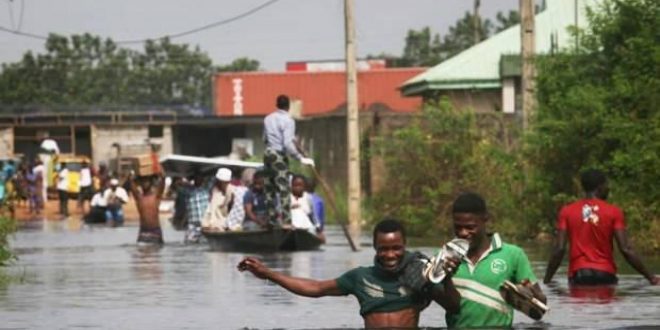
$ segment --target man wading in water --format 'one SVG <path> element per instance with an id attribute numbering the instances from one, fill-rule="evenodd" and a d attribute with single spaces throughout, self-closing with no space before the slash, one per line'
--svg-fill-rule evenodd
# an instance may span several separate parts
<path id="1" fill-rule="evenodd" d="M 145 176 L 134 178 L 131 174 L 131 191 L 135 199 L 137 208 L 140 216 L 140 228 L 137 242 L 151 244 L 163 244 L 162 232 L 159 221 L 159 207 L 164 189 L 164 180 L 162 175 Z"/>
<path id="2" fill-rule="evenodd" d="M 420 312 L 434 300 L 450 313 L 458 313 L 460 306 L 460 296 L 449 275 L 442 283 L 424 285 L 423 290 L 412 289 L 413 285 L 408 285 L 408 270 L 417 260 L 417 254 L 405 250 L 406 238 L 404 228 L 398 220 L 386 219 L 377 224 L 373 232 L 373 242 L 376 253 L 374 265 L 369 267 L 359 267 L 345 273 L 338 278 L 330 280 L 318 280 L 294 277 L 271 270 L 257 259 L 252 257 L 245 258 L 237 265 L 240 271 L 249 271 L 257 277 L 271 281 L 295 294 L 308 297 L 338 296 L 353 295 L 358 299 L 365 328 L 417 328 Z M 449 274 L 453 274 L 460 260 L 445 263 L 444 269 Z"/>

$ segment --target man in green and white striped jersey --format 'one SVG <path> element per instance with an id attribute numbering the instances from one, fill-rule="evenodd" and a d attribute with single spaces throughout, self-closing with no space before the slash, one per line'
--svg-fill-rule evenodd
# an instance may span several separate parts
<path id="1" fill-rule="evenodd" d="M 536 298 L 544 303 L 546 299 L 537 283 L 537 279 L 531 268 L 528 258 L 522 249 L 517 246 L 502 242 L 498 233 L 488 234 L 486 228 L 489 217 L 485 202 L 482 197 L 474 193 L 463 193 L 454 201 L 452 212 L 453 224 L 456 237 L 470 240 L 470 247 L 466 256 L 458 268 L 452 279 L 462 298 L 459 313 L 453 313 L 447 312 L 446 317 L 447 326 L 451 328 L 478 327 L 511 327 L 513 319 L 513 309 L 503 298 L 500 292 L 500 287 L 507 280 L 530 289 Z"/>

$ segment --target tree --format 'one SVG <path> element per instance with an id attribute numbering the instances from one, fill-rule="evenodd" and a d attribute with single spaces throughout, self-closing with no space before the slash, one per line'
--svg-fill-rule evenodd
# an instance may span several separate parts
<path id="1" fill-rule="evenodd" d="M 167 38 L 146 42 L 143 52 L 119 47 L 112 40 L 86 34 L 67 37 L 51 34 L 45 44 L 45 52 L 38 54 L 27 52 L 19 62 L 2 65 L 0 77 L 0 104 L 7 106 L 15 105 L 74 106 L 183 106 L 211 108 L 211 76 L 218 71 L 258 70 L 260 62 L 247 58 L 240 58 L 228 65 L 216 67 L 207 55 L 197 47 L 191 49 L 188 45 L 171 43 Z"/>
<path id="2" fill-rule="evenodd" d="M 483 41 L 491 36 L 493 32 L 499 32 L 511 26 L 519 23 L 520 19 L 517 11 L 511 11 L 506 15 L 500 12 L 497 15 L 497 24 L 495 25 L 488 19 L 484 19 L 477 15 L 475 20 L 475 14 L 466 11 L 463 17 L 450 27 L 448 33 L 443 38 L 438 34 L 433 34 L 429 27 L 425 27 L 419 30 L 412 29 L 408 31 L 402 56 L 398 57 L 385 54 L 375 56 L 371 55 L 367 58 L 384 58 L 388 60 L 388 65 L 394 67 L 429 66 L 435 65 L 459 53 L 475 44 L 475 35 L 479 35 L 479 41 Z M 475 28 L 479 29 L 478 33 L 475 33 Z M 478 24 L 474 22 L 478 20 Z"/>
<path id="3" fill-rule="evenodd" d="M 495 33 L 498 33 L 512 26 L 516 25 L 520 23 L 520 17 L 519 12 L 514 10 L 510 10 L 507 15 L 499 11 L 496 15 L 496 22 Z"/>
<path id="4" fill-rule="evenodd" d="M 589 28 L 578 32 L 580 47 L 540 59 L 537 81 L 538 114 L 534 124 L 536 130 L 530 137 L 530 161 L 536 170 L 537 178 L 547 190 L 538 194 L 547 194 L 539 206 L 550 215 L 554 213 L 557 201 L 579 195 L 578 174 L 587 167 L 599 167 L 609 174 L 616 202 L 625 206 L 630 231 L 651 233 L 648 237 L 660 237 L 660 191 L 656 186 L 660 179 L 660 107 L 660 94 L 660 44 L 658 38 L 660 27 L 660 2 L 653 0 L 610 0 L 599 9 L 589 12 Z M 660 242 L 651 239 L 648 243 L 660 249 Z"/>

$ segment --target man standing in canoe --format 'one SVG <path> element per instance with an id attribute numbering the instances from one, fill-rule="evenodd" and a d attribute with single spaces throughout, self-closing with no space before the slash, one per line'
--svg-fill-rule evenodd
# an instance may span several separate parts
<path id="1" fill-rule="evenodd" d="M 244 258 L 238 265 L 239 271 L 248 271 L 262 279 L 267 279 L 295 294 L 308 297 L 338 296 L 353 295 L 357 298 L 360 305 L 360 313 L 364 320 L 364 328 L 417 328 L 420 312 L 434 300 L 449 312 L 457 313 L 460 307 L 460 296 L 449 275 L 443 282 L 426 286 L 423 291 L 407 285 L 407 268 L 417 262 L 417 254 L 407 251 L 405 247 L 406 242 L 405 231 L 399 220 L 385 219 L 377 224 L 373 232 L 373 242 L 376 253 L 374 265 L 369 267 L 357 267 L 335 279 L 321 280 L 293 277 L 271 270 L 258 259 L 251 257 Z M 452 274 L 460 261 L 445 262 L 445 271 Z"/>
<path id="2" fill-rule="evenodd" d="M 291 224 L 290 203 L 290 185 L 288 176 L 289 172 L 289 155 L 306 165 L 314 166 L 314 161 L 310 158 L 303 157 L 295 142 L 295 120 L 289 115 L 290 102 L 289 97 L 285 95 L 279 95 L 276 100 L 276 110 L 264 118 L 264 128 L 263 137 L 266 148 L 264 154 L 264 165 L 267 178 L 266 177 L 265 187 L 267 199 L 267 209 L 270 222 L 274 224 Z M 280 210 L 279 215 L 277 211 L 278 200 Z"/>

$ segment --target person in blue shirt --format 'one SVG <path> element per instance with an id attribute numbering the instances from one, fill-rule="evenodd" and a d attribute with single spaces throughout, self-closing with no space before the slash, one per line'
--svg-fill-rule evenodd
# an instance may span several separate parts
<path id="1" fill-rule="evenodd" d="M 266 197 L 264 185 L 265 185 L 265 175 L 263 171 L 258 171 L 254 174 L 252 183 L 249 189 L 245 194 L 243 198 L 243 204 L 245 211 L 245 218 L 242 225 L 244 230 L 259 230 L 268 226 L 268 212 L 266 202 Z"/>
<path id="2" fill-rule="evenodd" d="M 311 196 L 312 202 L 312 208 L 313 220 L 315 223 L 317 230 L 317 234 L 321 235 L 323 233 L 325 221 L 325 203 L 322 197 L 316 193 L 315 194 L 316 184 L 317 184 L 315 179 L 308 179 L 307 192 Z"/>
<path id="3" fill-rule="evenodd" d="M 291 192 L 289 178 L 289 157 L 299 160 L 302 164 L 314 166 L 314 160 L 304 157 L 295 142 L 295 122 L 288 112 L 290 105 L 290 101 L 287 95 L 279 95 L 276 100 L 276 109 L 264 119 L 263 139 L 266 147 L 264 154 L 264 165 L 266 173 L 265 182 L 266 199 L 269 221 L 274 224 L 291 224 L 290 208 L 291 204 L 290 197 Z M 277 201 L 279 201 L 279 213 L 277 209 Z"/>

